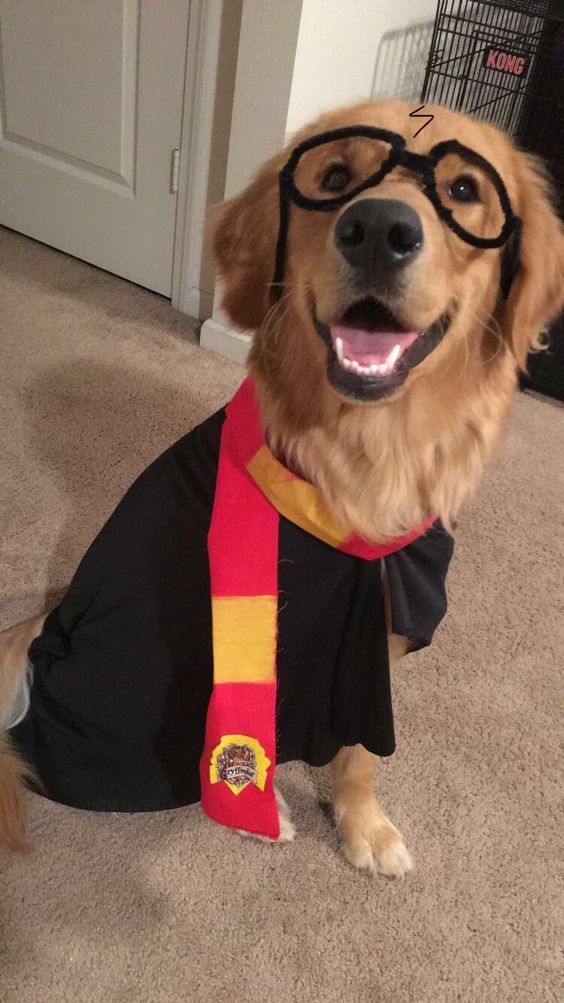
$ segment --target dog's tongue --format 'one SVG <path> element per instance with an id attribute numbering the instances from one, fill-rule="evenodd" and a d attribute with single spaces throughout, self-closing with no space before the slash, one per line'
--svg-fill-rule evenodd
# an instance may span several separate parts
<path id="1" fill-rule="evenodd" d="M 376 373 L 390 371 L 403 353 L 418 337 L 419 332 L 382 330 L 369 330 L 340 326 L 331 327 L 330 331 L 336 353 L 341 364 L 348 368 L 346 362 L 352 363 L 354 368 L 369 369 L 373 368 Z"/>

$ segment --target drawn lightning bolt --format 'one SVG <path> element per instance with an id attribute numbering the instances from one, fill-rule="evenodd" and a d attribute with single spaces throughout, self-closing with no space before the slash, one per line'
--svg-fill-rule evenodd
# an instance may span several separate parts
<path id="1" fill-rule="evenodd" d="M 428 120 L 416 131 L 413 137 L 414 138 L 432 121 L 434 120 L 434 115 L 429 113 L 419 114 L 425 107 L 425 105 L 421 105 L 416 109 L 409 113 L 409 117 L 416 118 L 424 118 Z"/>

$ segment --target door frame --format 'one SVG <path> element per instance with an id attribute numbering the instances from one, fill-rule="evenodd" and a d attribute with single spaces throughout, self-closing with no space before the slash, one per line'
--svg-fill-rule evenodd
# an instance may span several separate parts
<path id="1" fill-rule="evenodd" d="M 213 291 L 204 290 L 199 286 L 203 260 L 203 238 L 208 201 L 208 191 L 212 152 L 215 135 L 215 118 L 218 74 L 221 52 L 222 30 L 222 0 L 189 0 L 189 16 L 182 127 L 178 194 L 174 243 L 171 300 L 172 306 L 203 321 L 212 315 Z M 229 0 L 241 6 L 241 0 Z"/>

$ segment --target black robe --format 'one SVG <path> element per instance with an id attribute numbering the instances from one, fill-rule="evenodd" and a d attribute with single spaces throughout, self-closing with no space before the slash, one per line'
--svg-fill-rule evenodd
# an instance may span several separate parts
<path id="1" fill-rule="evenodd" d="M 34 670 L 29 711 L 9 734 L 39 777 L 42 792 L 56 801 L 91 810 L 142 811 L 179 807 L 200 800 L 199 761 L 204 743 L 206 712 L 213 681 L 210 583 L 206 541 L 213 504 L 221 430 L 225 415 L 223 409 L 178 441 L 138 477 L 87 551 L 61 604 L 48 615 L 42 634 L 33 643 L 28 654 Z M 389 755 L 395 750 L 380 560 L 368 561 L 337 551 L 281 516 L 279 532 L 279 622 L 277 670 L 277 763 L 299 759 L 316 766 L 328 763 L 342 746 L 360 743 L 377 755 Z M 446 609 L 445 580 L 454 541 L 438 524 L 410 545 L 385 559 L 392 600 L 393 630 L 409 638 L 413 648 L 428 644 Z"/>

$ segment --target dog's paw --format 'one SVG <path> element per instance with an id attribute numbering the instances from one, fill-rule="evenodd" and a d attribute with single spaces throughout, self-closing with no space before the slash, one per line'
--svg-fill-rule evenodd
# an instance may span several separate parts
<path id="1" fill-rule="evenodd" d="M 255 838 L 265 842 L 273 842 L 284 843 L 294 841 L 296 834 L 296 830 L 294 825 L 291 820 L 289 807 L 283 796 L 275 785 L 274 791 L 279 814 L 280 834 L 276 840 L 266 836 L 259 835 L 243 830 L 236 830 L 240 835 Z"/>
<path id="2" fill-rule="evenodd" d="M 289 807 L 285 799 L 277 787 L 275 785 L 274 791 L 279 814 L 280 832 L 277 842 L 290 842 L 294 840 L 296 835 L 296 830 L 294 825 L 291 820 Z"/>
<path id="3" fill-rule="evenodd" d="M 413 862 L 400 833 L 379 809 L 376 803 L 369 802 L 344 811 L 336 820 L 341 839 L 341 846 L 344 856 L 354 867 L 380 873 L 388 877 L 402 878 L 413 869 Z"/>
<path id="4" fill-rule="evenodd" d="M 280 818 L 280 834 L 276 842 L 290 842 L 294 841 L 296 834 L 296 828 L 290 819 L 284 819 Z"/>

